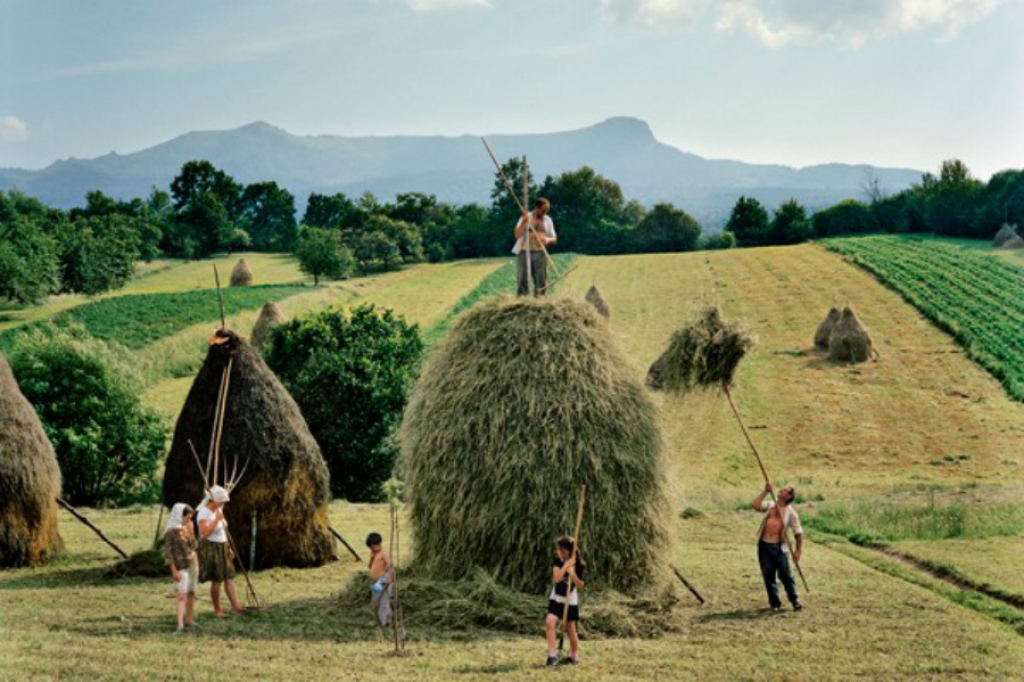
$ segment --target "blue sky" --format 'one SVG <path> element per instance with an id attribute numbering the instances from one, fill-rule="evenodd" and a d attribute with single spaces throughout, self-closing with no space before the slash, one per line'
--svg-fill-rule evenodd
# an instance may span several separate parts
<path id="1" fill-rule="evenodd" d="M 0 0 L 0 166 L 42 167 L 58 158 L 132 152 L 195 129 L 225 129 L 262 119 L 297 134 L 379 135 L 544 132 L 587 126 L 616 114 L 648 120 L 658 139 L 703 156 L 795 165 L 839 161 L 934 170 L 944 158 L 959 157 L 981 178 L 1006 167 L 1024 168 L 1024 5 L 1020 0 L 389 0 Z"/>

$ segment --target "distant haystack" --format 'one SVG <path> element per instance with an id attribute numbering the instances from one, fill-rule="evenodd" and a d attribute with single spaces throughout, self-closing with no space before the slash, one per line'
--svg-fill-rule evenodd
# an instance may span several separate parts
<path id="1" fill-rule="evenodd" d="M 834 361 L 856 363 L 865 362 L 871 358 L 873 353 L 873 345 L 869 334 L 850 307 L 844 307 L 839 320 L 835 325 L 830 335 L 829 344 L 829 359 Z"/>
<path id="2" fill-rule="evenodd" d="M 250 338 L 251 345 L 258 349 L 268 340 L 273 329 L 280 325 L 285 321 L 285 317 L 275 302 L 266 302 L 262 308 L 259 316 L 254 325 Z"/>
<path id="3" fill-rule="evenodd" d="M 1015 235 L 1006 241 L 1002 244 L 1002 248 L 1007 249 L 1019 249 L 1024 248 L 1024 238 Z"/>
<path id="4" fill-rule="evenodd" d="M 816 330 L 814 337 L 814 346 L 824 349 L 828 349 L 830 336 L 835 324 L 839 321 L 841 314 L 837 308 L 832 307 L 825 318 Z"/>
<path id="5" fill-rule="evenodd" d="M 55 454 L 36 413 L 21 391 L 6 360 L 0 354 L 0 568 L 41 565 L 54 557 L 62 548 L 62 541 L 58 532 L 56 497 L 60 494 L 61 477 Z"/>
<path id="6" fill-rule="evenodd" d="M 594 306 L 598 313 L 608 320 L 610 317 L 610 311 L 609 307 L 603 298 L 595 285 L 591 285 L 585 296 L 585 300 Z"/>
<path id="7" fill-rule="evenodd" d="M 230 287 L 251 286 L 254 282 L 254 274 L 244 258 L 241 258 L 232 270 L 230 278 Z"/>
<path id="8" fill-rule="evenodd" d="M 1009 241 L 1016 237 L 1016 238 L 1020 239 L 1016 231 L 1016 226 L 1004 223 L 993 239 L 993 245 L 997 247 L 1004 246 Z"/>

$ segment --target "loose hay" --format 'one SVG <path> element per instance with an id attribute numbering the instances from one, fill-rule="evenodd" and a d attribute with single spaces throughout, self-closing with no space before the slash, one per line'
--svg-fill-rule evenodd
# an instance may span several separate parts
<path id="1" fill-rule="evenodd" d="M 1019 238 L 1016 231 L 1016 226 L 1004 223 L 997 233 L 995 235 L 993 239 L 993 245 L 997 247 L 1002 246 L 1007 242 L 1015 237 Z"/>
<path id="2" fill-rule="evenodd" d="M 539 596 L 549 591 L 554 539 L 574 528 L 578 487 L 586 483 L 588 502 L 581 531 L 591 586 L 631 593 L 644 588 L 659 590 L 670 578 L 664 557 L 672 555 L 667 525 L 671 515 L 664 490 L 660 435 L 655 410 L 611 333 L 589 304 L 567 300 L 499 299 L 480 304 L 461 318 L 426 366 L 407 407 L 400 432 L 402 467 L 416 543 L 416 569 L 421 576 L 440 581 L 465 579 L 468 567 L 479 566 L 504 588 Z"/>
<path id="3" fill-rule="evenodd" d="M 830 360 L 841 362 L 860 363 L 871 359 L 873 351 L 873 345 L 869 334 L 850 307 L 844 307 L 840 319 L 834 327 L 831 333 L 828 346 L 829 352 L 828 356 Z"/>
<path id="4" fill-rule="evenodd" d="M 22 393 L 5 358 L 0 354 L 0 568 L 42 565 L 62 550 L 63 545 L 58 529 L 56 497 L 60 494 L 61 477 L 53 448 L 34 409 Z"/>
<path id="5" fill-rule="evenodd" d="M 276 303 L 272 302 L 266 302 L 262 308 L 260 314 L 253 327 L 250 338 L 250 342 L 253 347 L 259 349 L 265 344 L 274 328 L 275 328 L 285 321 L 285 317 Z"/>
<path id="6" fill-rule="evenodd" d="M 754 345 L 754 340 L 741 325 L 724 321 L 718 308 L 711 306 L 701 311 L 697 318 L 672 335 L 668 348 L 654 365 L 660 364 L 661 385 L 667 390 L 674 393 L 684 393 L 693 389 L 732 385 L 738 364 Z"/>
<path id="7" fill-rule="evenodd" d="M 832 330 L 841 317 L 840 311 L 836 308 L 832 307 L 825 318 L 816 330 L 814 337 L 814 346 L 825 349 L 829 348 L 829 341 Z"/>
<path id="8" fill-rule="evenodd" d="M 171 573 L 163 551 L 155 549 L 149 549 L 137 552 L 118 562 L 104 573 L 104 577 L 111 579 L 117 579 L 129 577 L 160 578 L 166 578 L 170 581 Z"/>
<path id="9" fill-rule="evenodd" d="M 230 287 L 251 286 L 254 282 L 254 274 L 244 258 L 241 258 L 231 271 L 230 282 Z"/>
<path id="10" fill-rule="evenodd" d="M 234 360 L 220 449 L 222 468 L 236 457 L 250 462 L 245 475 L 226 508 L 229 527 L 242 558 L 248 564 L 253 511 L 257 516 L 256 568 L 282 565 L 300 567 L 323 565 L 333 558 L 333 544 L 328 528 L 329 473 L 319 449 L 294 401 L 255 349 L 231 331 L 221 330 L 217 334 L 230 340 L 222 345 L 211 345 L 205 361 L 194 382 L 177 422 L 165 470 L 163 500 L 167 508 L 180 501 L 196 506 L 204 496 L 202 476 L 187 442 L 191 439 L 205 464 L 221 377 L 230 356 Z M 222 471 L 220 482 L 227 477 Z"/>
<path id="11" fill-rule="evenodd" d="M 1007 249 L 1019 249 L 1024 248 L 1024 238 L 1016 235 L 1005 241 L 1002 245 L 1002 248 Z"/>
<path id="12" fill-rule="evenodd" d="M 610 319 L 610 309 L 597 288 L 595 284 L 591 286 L 586 293 L 585 300 L 592 305 L 593 305 L 599 314 L 606 319 Z"/>

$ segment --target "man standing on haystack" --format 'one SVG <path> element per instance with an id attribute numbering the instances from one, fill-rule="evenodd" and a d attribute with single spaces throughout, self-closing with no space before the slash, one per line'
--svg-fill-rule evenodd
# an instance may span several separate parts
<path id="1" fill-rule="evenodd" d="M 752 505 L 755 510 L 765 513 L 758 534 L 758 558 L 771 609 L 775 611 L 781 610 L 781 601 L 779 596 L 776 575 L 782 581 L 787 597 L 795 611 L 799 611 L 803 608 L 799 600 L 792 569 L 789 560 L 785 532 L 790 528 L 793 532 L 796 544 L 793 554 L 793 561 L 799 563 L 802 551 L 803 533 L 798 514 L 791 505 L 796 496 L 793 486 L 784 486 L 777 495 L 777 504 L 765 499 L 773 489 L 769 482 L 760 495 L 754 500 Z"/>
<path id="2" fill-rule="evenodd" d="M 512 252 L 517 255 L 517 296 L 524 296 L 530 293 L 530 276 L 532 275 L 534 294 L 539 296 L 547 293 L 547 261 L 549 257 L 546 252 L 546 246 L 557 242 L 557 237 L 552 219 L 548 215 L 550 205 L 547 199 L 539 198 L 532 212 L 528 213 L 524 210 L 515 230 L 516 242 Z"/>

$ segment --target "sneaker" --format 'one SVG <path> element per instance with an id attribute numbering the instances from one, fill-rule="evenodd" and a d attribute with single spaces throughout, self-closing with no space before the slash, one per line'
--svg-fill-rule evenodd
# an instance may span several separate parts
<path id="1" fill-rule="evenodd" d="M 771 605 L 770 608 L 771 612 L 775 613 L 780 612 L 782 608 L 781 605 Z"/>
<path id="2" fill-rule="evenodd" d="M 559 659 L 555 656 L 548 656 L 546 665 L 549 667 L 553 667 L 558 665 Z"/>
<path id="3" fill-rule="evenodd" d="M 563 665 L 576 665 L 580 662 L 577 658 L 568 657 L 561 659 L 560 664 Z"/>
<path id="4" fill-rule="evenodd" d="M 794 602 L 792 606 L 794 611 L 800 611 L 803 609 L 803 605 L 798 601 Z"/>

